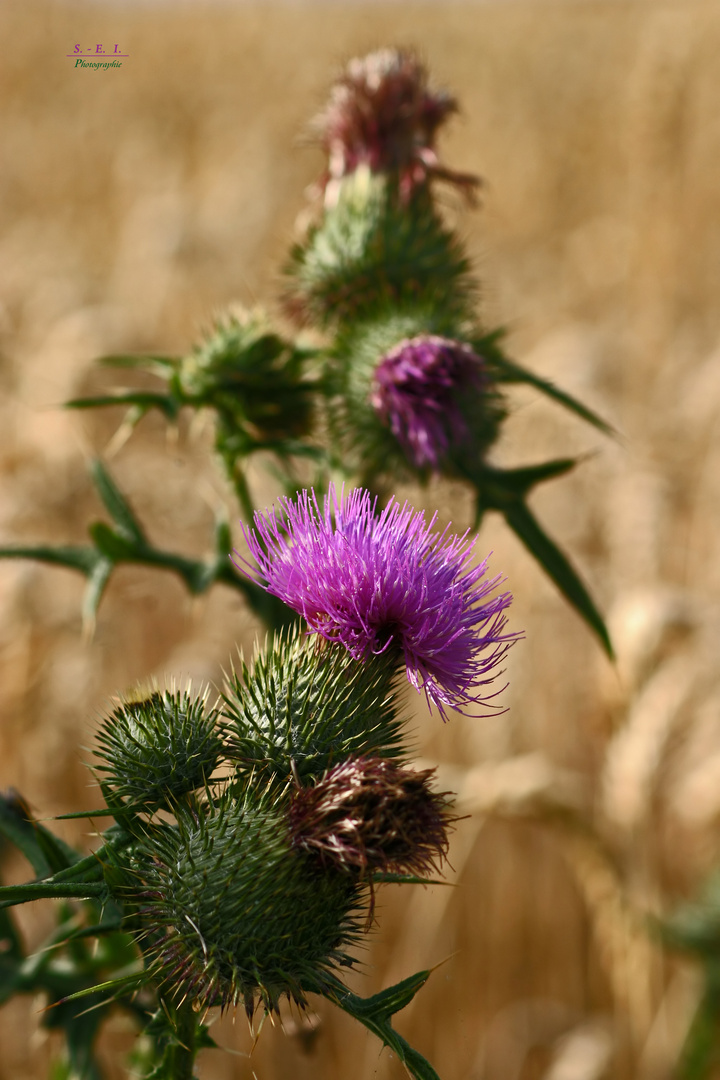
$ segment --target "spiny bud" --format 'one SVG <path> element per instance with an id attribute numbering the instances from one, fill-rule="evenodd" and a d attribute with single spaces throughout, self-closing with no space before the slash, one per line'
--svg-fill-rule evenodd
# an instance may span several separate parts
<path id="1" fill-rule="evenodd" d="M 466 343 L 434 335 L 425 334 L 401 341 L 382 356 L 374 371 L 370 402 L 382 423 L 390 429 L 415 466 L 437 468 L 448 449 L 451 439 L 458 445 L 468 442 L 469 432 L 462 413 L 461 403 L 469 396 L 478 396 L 487 382 L 483 372 L 483 361 Z"/>
<path id="2" fill-rule="evenodd" d="M 182 360 L 177 377 L 182 398 L 214 407 L 241 426 L 248 425 L 248 433 L 258 441 L 268 441 L 300 435 L 308 430 L 311 418 L 311 389 L 303 380 L 303 353 L 271 330 L 266 317 L 260 312 L 250 312 L 238 307 L 216 321 L 213 331 L 190 355 Z"/>
<path id="3" fill-rule="evenodd" d="M 325 872 L 292 845 L 286 815 L 262 796 L 247 791 L 243 802 L 224 797 L 200 807 L 178 806 L 175 827 L 149 826 L 135 871 L 135 899 L 142 928 L 140 938 L 162 992 L 181 1000 L 188 998 L 201 1007 L 243 1005 L 251 1016 L 257 1002 L 274 1011 L 283 995 L 302 1005 L 307 991 L 320 992 L 334 968 L 353 964 L 346 950 L 359 938 L 358 916 L 363 900 L 362 887 L 342 875 Z"/>
<path id="4" fill-rule="evenodd" d="M 376 477 L 396 475 L 427 476 L 428 470 L 462 476 L 468 463 L 480 463 L 496 438 L 504 415 L 503 399 L 488 374 L 485 361 L 449 322 L 443 326 L 432 312 L 419 308 L 358 323 L 340 336 L 331 370 L 337 389 L 333 402 L 336 431 L 346 457 L 370 484 Z"/>
<path id="5" fill-rule="evenodd" d="M 249 670 L 243 662 L 239 674 L 233 675 L 220 708 L 225 721 L 226 752 L 240 773 L 284 785 L 294 777 L 304 783 L 323 774 L 335 762 L 353 754 L 372 753 L 391 757 L 400 753 L 400 720 L 396 714 L 394 687 L 397 658 L 388 652 L 368 659 L 367 663 L 357 663 L 343 647 L 310 638 L 300 627 L 269 641 L 264 652 L 257 654 Z"/>
<path id="6" fill-rule="evenodd" d="M 288 281 L 283 303 L 287 314 L 301 324 L 317 322 L 322 326 L 343 324 L 406 304 L 423 302 L 459 319 L 470 318 L 477 291 L 461 241 L 445 224 L 428 195 L 416 197 L 407 207 L 399 202 L 382 177 L 371 175 L 365 167 L 357 169 L 344 183 L 336 206 L 326 212 L 321 223 L 312 227 L 304 241 L 293 248 L 286 271 Z"/>
<path id="7" fill-rule="evenodd" d="M 372 757 L 356 757 L 334 766 L 313 786 L 297 788 L 292 794 L 289 813 L 291 829 L 295 845 L 318 856 L 323 866 L 334 867 L 363 876 L 378 872 L 422 875 L 438 869 L 448 850 L 448 828 L 450 820 L 447 795 L 433 792 L 429 783 L 435 770 L 415 771 L 384 759 Z"/>
<path id="8" fill-rule="evenodd" d="M 415 190 L 433 178 L 441 178 L 457 185 L 471 198 L 479 182 L 476 177 L 453 172 L 440 166 L 435 149 L 436 133 L 449 116 L 458 111 L 457 100 L 447 92 L 430 87 L 426 68 L 410 50 L 386 48 L 350 60 L 331 90 L 327 105 L 314 121 L 312 127 L 328 158 L 327 172 L 321 180 L 328 206 L 336 203 L 338 182 L 364 164 L 376 173 L 394 174 L 402 200 L 408 200 Z"/>
<path id="9" fill-rule="evenodd" d="M 219 763 L 222 753 L 222 744 L 216 729 L 216 710 L 207 706 L 207 694 L 191 698 L 189 691 L 164 690 L 138 700 L 125 700 L 104 721 L 98 735 L 99 750 L 95 753 L 102 763 L 96 767 L 105 796 L 112 806 L 123 800 L 131 805 L 152 808 L 167 806 L 184 795 L 204 787 Z"/>

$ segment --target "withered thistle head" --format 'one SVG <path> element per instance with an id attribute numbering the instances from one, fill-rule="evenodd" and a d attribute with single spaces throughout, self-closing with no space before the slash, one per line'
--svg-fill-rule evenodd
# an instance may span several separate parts
<path id="1" fill-rule="evenodd" d="M 435 149 L 436 134 L 447 118 L 458 110 L 457 100 L 445 91 L 430 87 L 426 68 L 415 54 L 409 50 L 384 48 L 350 61 L 332 88 L 326 108 L 314 119 L 313 127 L 328 158 L 327 172 L 322 180 L 327 204 L 336 202 L 335 188 L 338 182 L 362 165 L 374 173 L 382 173 L 396 177 L 401 197 L 406 199 L 433 177 L 438 177 L 462 187 L 470 195 L 479 182 L 475 177 L 455 173 L 440 166 Z"/>
<path id="2" fill-rule="evenodd" d="M 292 794 L 289 813 L 294 844 L 299 848 L 317 855 L 324 866 L 337 868 L 366 877 L 376 872 L 424 875 L 439 868 L 448 851 L 448 830 L 451 820 L 447 795 L 433 792 L 430 783 L 434 770 L 415 771 L 383 757 L 353 757 L 331 768 L 314 786 L 297 788 Z"/>

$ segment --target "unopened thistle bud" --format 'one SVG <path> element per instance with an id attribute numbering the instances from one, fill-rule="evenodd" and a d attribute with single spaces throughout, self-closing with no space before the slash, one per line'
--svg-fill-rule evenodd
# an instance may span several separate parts
<path id="1" fill-rule="evenodd" d="M 104 720 L 97 738 L 99 745 L 96 755 L 101 761 L 95 768 L 109 805 L 125 802 L 131 806 L 151 809 L 166 806 L 185 795 L 203 788 L 210 779 L 222 756 L 222 744 L 216 728 L 217 711 L 207 705 L 207 694 L 193 698 L 188 691 L 165 691 L 137 700 L 125 700 Z"/>
<path id="2" fill-rule="evenodd" d="M 226 752 L 240 776 L 284 786 L 294 778 L 304 784 L 322 776 L 334 763 L 351 755 L 378 754 L 391 757 L 400 754 L 401 720 L 397 714 L 394 690 L 395 658 L 382 654 L 366 664 L 357 664 L 344 648 L 310 637 L 299 628 L 284 636 L 276 636 L 248 669 L 244 664 L 228 685 L 221 710 L 225 722 Z"/>
<path id="3" fill-rule="evenodd" d="M 150 826 L 125 897 L 134 899 L 140 926 L 139 937 L 149 961 L 149 969 L 163 993 L 178 1000 L 190 999 L 200 1007 L 244 1005 L 250 1016 L 259 1001 L 268 1011 L 276 1010 L 283 995 L 302 1005 L 307 991 L 321 992 L 334 968 L 353 964 L 347 951 L 360 936 L 359 916 L 364 896 L 361 885 L 340 874 L 323 872 L 311 858 L 293 847 L 286 814 L 255 794 L 252 801 L 237 801 L 224 797 L 205 805 L 178 807 L 176 827 Z"/>
<path id="4" fill-rule="evenodd" d="M 324 327 L 348 324 L 365 317 L 421 302 L 461 321 L 472 316 L 477 290 L 463 246 L 457 235 L 446 226 L 428 194 L 414 199 L 407 207 L 396 198 L 384 179 L 361 167 L 344 182 L 337 205 L 327 211 L 319 224 L 312 226 L 303 242 L 294 246 L 286 269 L 287 283 L 283 302 L 287 314 L 300 324 L 315 322 Z"/>
<path id="5" fill-rule="evenodd" d="M 266 318 L 261 312 L 250 312 L 237 308 L 216 321 L 213 331 L 190 355 L 182 360 L 177 376 L 182 398 L 213 407 L 232 420 L 257 441 L 272 441 L 306 433 L 311 423 L 311 389 L 303 379 L 303 353 L 272 331 Z"/>
<path id="6" fill-rule="evenodd" d="M 448 851 L 448 828 L 451 820 L 447 795 L 433 792 L 430 783 L 434 770 L 415 771 L 381 758 L 360 757 L 349 759 L 330 769 L 315 785 L 296 789 L 292 794 L 289 813 L 292 836 L 296 846 L 318 857 L 323 866 L 336 868 L 365 877 L 376 872 L 421 875 L 438 870 Z"/>

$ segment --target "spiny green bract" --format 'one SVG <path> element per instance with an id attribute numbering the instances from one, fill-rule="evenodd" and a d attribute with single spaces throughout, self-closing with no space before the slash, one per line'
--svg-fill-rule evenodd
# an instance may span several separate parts
<path id="1" fill-rule="evenodd" d="M 302 1005 L 306 992 L 321 992 L 334 968 L 353 964 L 346 950 L 360 938 L 364 890 L 345 875 L 320 870 L 313 859 L 293 847 L 286 813 L 254 789 L 237 802 L 226 795 L 205 805 L 176 807 L 176 826 L 149 825 L 132 873 L 136 883 L 122 898 L 127 902 L 134 890 L 140 928 L 138 937 L 149 959 L 149 974 L 156 979 L 162 992 L 182 1001 L 187 997 L 203 1007 L 244 1004 L 250 1015 L 258 1001 L 271 1011 L 284 995 Z"/>
<path id="2" fill-rule="evenodd" d="M 309 430 L 312 413 L 312 387 L 304 378 L 305 353 L 272 331 L 266 318 L 261 312 L 250 312 L 237 308 L 217 320 L 213 332 L 190 355 L 182 360 L 176 377 L 182 399 L 213 407 L 242 425 L 249 424 L 254 438 L 264 442 L 300 436 Z"/>
<path id="3" fill-rule="evenodd" d="M 327 382 L 331 389 L 330 406 L 330 422 L 335 446 L 339 449 L 344 464 L 359 475 L 363 484 L 372 487 L 378 478 L 409 479 L 427 475 L 428 469 L 418 468 L 409 458 L 404 448 L 371 403 L 375 372 L 382 358 L 402 341 L 424 335 L 433 335 L 468 340 L 459 323 L 431 306 L 409 305 L 404 308 L 384 311 L 347 327 L 339 334 L 328 364 Z M 441 471 L 453 475 L 463 475 L 463 469 L 456 469 L 456 459 L 480 461 L 496 439 L 506 414 L 505 404 L 497 387 L 488 378 L 478 387 L 468 387 L 458 395 L 457 404 L 470 437 L 455 452 L 451 449 Z"/>
<path id="4" fill-rule="evenodd" d="M 271 640 L 264 653 L 257 655 L 250 670 L 243 663 L 239 673 L 234 673 L 219 710 L 226 721 L 226 751 L 241 776 L 253 775 L 282 786 L 292 778 L 303 783 L 323 775 L 328 768 L 352 755 L 367 754 L 395 757 L 401 754 L 401 719 L 397 715 L 394 688 L 397 656 L 386 653 L 359 664 L 343 648 L 307 636 L 300 628 Z"/>
<path id="5" fill-rule="evenodd" d="M 125 700 L 104 720 L 98 735 L 99 749 L 95 752 L 102 764 L 95 766 L 106 800 L 112 806 L 124 801 L 132 806 L 153 808 L 167 806 L 184 795 L 203 788 L 216 768 L 222 755 L 222 744 L 216 727 L 217 711 L 207 705 L 207 694 L 193 698 L 188 691 L 164 690 L 139 700 Z"/>
<path id="6" fill-rule="evenodd" d="M 321 224 L 311 228 L 305 242 L 294 247 L 286 273 L 288 280 L 285 301 L 286 310 L 300 322 L 316 322 L 322 326 L 349 322 L 390 306 L 411 301 L 432 303 L 447 314 L 462 317 L 470 315 L 476 289 L 460 239 L 444 225 L 427 189 L 419 189 L 407 204 L 401 201 L 391 185 L 381 176 L 372 176 L 366 168 L 360 168 L 344 180 L 338 204 L 326 212 Z"/>

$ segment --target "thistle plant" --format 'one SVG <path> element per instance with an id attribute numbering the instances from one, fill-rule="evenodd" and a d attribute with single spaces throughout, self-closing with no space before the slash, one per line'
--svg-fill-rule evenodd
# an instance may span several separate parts
<path id="1" fill-rule="evenodd" d="M 445 721 L 454 710 L 473 717 L 499 708 L 501 664 L 519 633 L 506 627 L 511 596 L 477 553 L 477 529 L 486 510 L 498 510 L 610 653 L 604 620 L 573 566 L 532 514 L 526 498 L 535 485 L 570 470 L 569 458 L 509 469 L 489 460 L 507 412 L 505 389 L 525 381 L 605 432 L 607 426 L 584 406 L 504 356 L 500 331 L 487 332 L 475 312 L 478 286 L 461 240 L 447 222 L 435 194 L 438 183 L 456 187 L 471 204 L 480 182 L 440 163 L 438 133 L 458 106 L 410 51 L 384 49 L 348 64 L 312 129 L 328 160 L 315 188 L 312 223 L 288 256 L 280 301 L 283 319 L 234 307 L 183 357 L 105 357 L 106 364 L 149 372 L 158 387 L 69 401 L 73 410 L 125 405 L 128 432 L 153 408 L 173 425 L 183 409 L 213 416 L 215 454 L 239 505 L 245 547 L 235 549 L 227 515 L 217 518 L 212 557 L 204 561 L 156 547 L 102 461 L 93 463 L 93 480 L 111 521 L 91 524 L 89 545 L 3 547 L 0 556 L 34 558 L 76 570 L 88 579 L 82 615 L 91 627 L 115 566 L 133 562 L 175 572 L 193 595 L 220 583 L 239 591 L 268 634 L 249 665 L 241 658 L 220 692 L 169 689 L 123 695 L 101 723 L 92 766 L 105 804 L 89 817 L 114 819 L 93 855 L 81 857 L 10 799 L 0 805 L 0 833 L 28 856 L 37 880 L 0 889 L 0 995 L 44 992 L 53 1006 L 45 1020 L 67 1034 L 68 1077 L 99 1078 L 94 1037 L 111 1009 L 123 1009 L 147 1036 L 137 1066 L 148 1080 L 190 1080 L 215 1009 L 273 1014 L 286 999 L 304 1009 L 312 994 L 324 996 L 373 1031 L 417 1079 L 437 1076 L 431 1066 L 396 1033 L 391 1021 L 428 979 L 425 970 L 366 1000 L 349 991 L 341 976 L 356 964 L 356 946 L 373 927 L 375 890 L 383 884 L 424 884 L 443 869 L 453 817 L 451 795 L 434 790 L 432 770 L 414 770 L 402 693 L 406 680 Z M 471 488 L 476 510 L 468 529 L 454 534 L 391 495 L 399 479 L 422 485 L 443 475 Z M 47 947 L 28 958 L 8 908 L 39 897 L 58 900 L 58 927 Z M 253 461 L 269 464 L 280 488 L 275 507 L 258 512 L 247 469 Z M 299 480 L 311 470 L 312 488 Z"/>
<path id="2" fill-rule="evenodd" d="M 442 870 L 452 818 L 450 795 L 434 791 L 431 771 L 408 766 L 407 719 L 400 703 L 403 672 L 441 713 L 451 704 L 482 707 L 500 661 L 517 636 L 504 631 L 510 594 L 492 595 L 500 581 L 486 576 L 487 566 L 466 567 L 473 546 L 463 537 L 432 533 L 422 514 L 393 503 L 377 518 L 368 492 L 358 489 L 343 496 L 331 488 L 321 507 L 315 491 L 283 500 L 284 516 L 255 514 L 255 529 L 245 533 L 262 583 L 299 609 L 304 624 L 274 636 L 210 706 L 208 692 L 167 690 L 125 697 L 104 719 L 97 738 L 95 770 L 106 805 L 88 817 L 114 816 L 95 854 L 83 860 L 68 852 L 54 873 L 40 873 L 37 882 L 0 889 L 3 908 L 37 898 L 86 901 L 95 921 L 81 926 L 83 936 L 110 937 L 126 964 L 95 981 L 84 958 L 60 1007 L 90 999 L 105 1012 L 114 1004 L 133 1013 L 152 1042 L 146 1077 L 190 1078 L 198 1049 L 212 1044 L 207 1031 L 210 1010 L 243 1007 L 251 1021 L 257 1011 L 277 1012 L 284 998 L 304 1009 L 310 994 L 323 995 L 365 1024 L 399 1055 L 412 1077 L 436 1077 L 430 1065 L 395 1032 L 390 1019 L 428 978 L 424 971 L 373 998 L 362 1000 L 345 988 L 340 974 L 356 963 L 355 948 L 373 924 L 375 889 L 385 882 L 420 884 Z M 75 1076 L 98 1075 L 92 1052 L 95 1029 L 86 1034 L 84 1064 L 72 1061 Z M 10 957 L 9 987 L 26 990 L 27 959 Z M 28 855 L 50 833 L 29 831 L 12 837 Z"/>

